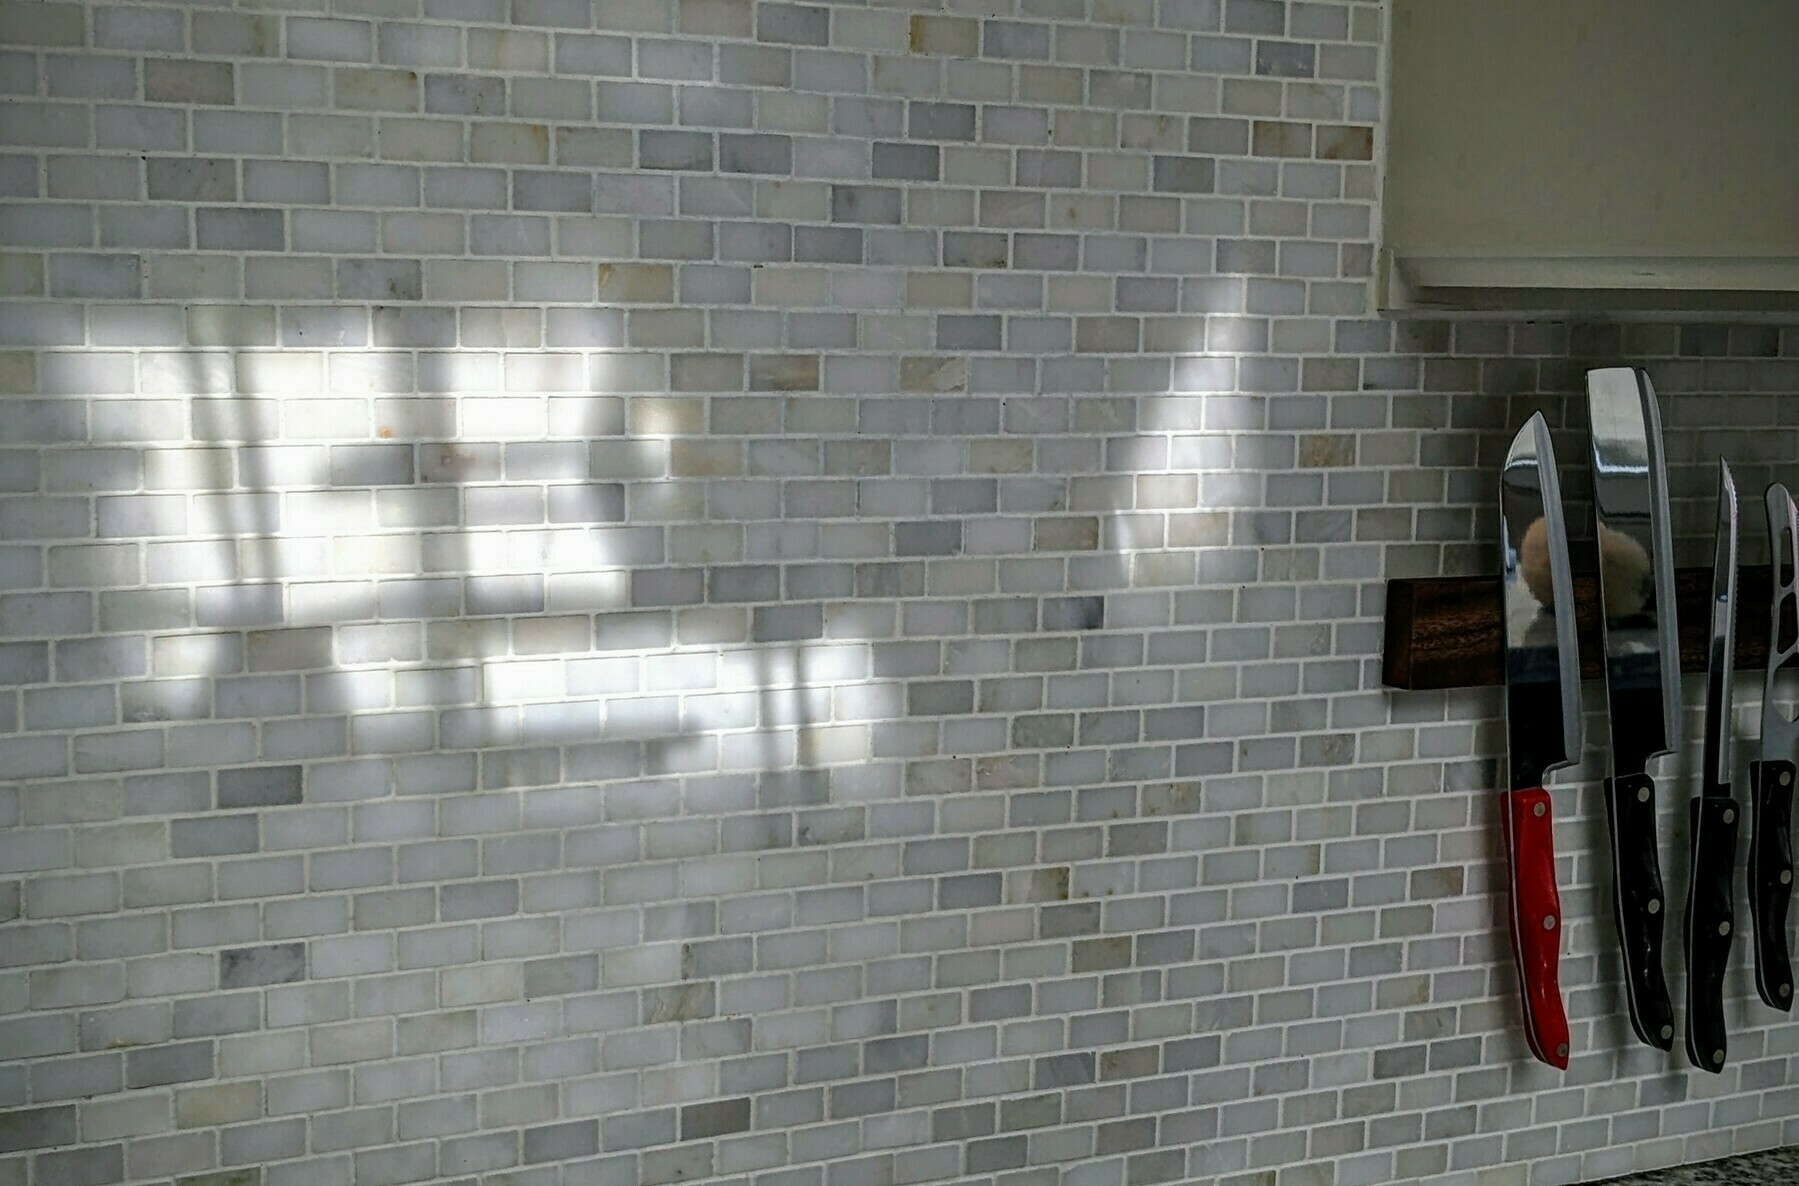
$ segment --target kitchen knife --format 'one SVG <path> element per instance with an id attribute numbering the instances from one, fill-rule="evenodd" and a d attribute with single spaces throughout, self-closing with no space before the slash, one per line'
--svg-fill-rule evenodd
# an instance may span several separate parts
<path id="1" fill-rule="evenodd" d="M 1776 699 L 1776 674 L 1799 654 L 1799 514 L 1785 485 L 1775 484 L 1768 488 L 1765 501 L 1769 529 L 1772 594 L 1770 601 L 1769 656 L 1764 680 L 1759 760 L 1751 762 L 1751 842 L 1748 860 L 1749 902 L 1754 936 L 1756 983 L 1761 1000 L 1775 1009 L 1790 1011 L 1793 995 L 1793 979 L 1787 940 L 1787 924 L 1794 874 L 1791 828 L 1792 798 L 1799 754 L 1799 722 L 1789 718 Z"/>
<path id="2" fill-rule="evenodd" d="M 1632 1027 L 1642 1042 L 1665 1051 L 1673 1048 L 1674 1016 L 1662 966 L 1664 895 L 1659 865 L 1654 784 L 1646 769 L 1650 758 L 1675 749 L 1680 735 L 1679 676 L 1671 543 L 1659 415 L 1654 391 L 1645 372 L 1631 367 L 1588 371 L 1588 399 L 1598 548 L 1612 775 L 1603 782 L 1613 869 L 1612 905 L 1624 961 L 1626 997 Z"/>
<path id="3" fill-rule="evenodd" d="M 1510 877 L 1510 931 L 1520 981 L 1526 1036 L 1533 1055 L 1544 1062 L 1566 1070 L 1571 1042 L 1559 985 L 1561 912 L 1554 870 L 1553 817 L 1544 784 L 1547 773 L 1576 759 L 1581 751 L 1578 659 L 1572 586 L 1556 466 L 1546 422 L 1538 412 L 1521 428 L 1508 451 L 1501 477 L 1501 547 L 1509 782 L 1500 813 Z"/>
<path id="4" fill-rule="evenodd" d="M 1720 460 L 1718 501 L 1708 643 L 1708 668 L 1700 794 L 1690 804 L 1690 867 L 1684 926 L 1687 968 L 1687 1053 L 1694 1065 L 1715 1073 L 1723 1068 L 1727 1047 L 1722 1003 L 1723 985 L 1734 929 L 1732 892 L 1739 807 L 1730 795 L 1731 759 L 1731 683 L 1733 671 L 1733 622 L 1736 594 L 1736 493 L 1728 466 Z"/>

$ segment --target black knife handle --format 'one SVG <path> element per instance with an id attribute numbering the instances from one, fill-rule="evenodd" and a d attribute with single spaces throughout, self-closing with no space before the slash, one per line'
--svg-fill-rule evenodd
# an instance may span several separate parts
<path id="1" fill-rule="evenodd" d="M 1753 815 L 1751 845 L 1748 860 L 1748 884 L 1756 957 L 1756 980 L 1759 994 L 1766 1004 L 1781 1011 L 1790 1011 L 1793 1001 L 1793 977 L 1787 939 L 1787 922 L 1794 880 L 1791 817 L 1796 770 L 1793 761 L 1766 760 L 1750 763 Z"/>
<path id="2" fill-rule="evenodd" d="M 1656 809 L 1653 780 L 1645 773 L 1604 780 L 1604 791 L 1611 836 L 1614 881 L 1613 908 L 1625 964 L 1626 994 L 1632 1026 L 1641 1042 L 1664 1051 L 1673 1048 L 1674 1012 L 1663 969 L 1663 939 L 1666 901 L 1660 871 L 1655 821 Z"/>
<path id="3" fill-rule="evenodd" d="M 1690 805 L 1691 847 L 1690 883 L 1685 913 L 1685 930 L 1688 983 L 1687 1053 L 1694 1066 L 1715 1073 L 1723 1069 L 1727 1047 L 1723 1008 L 1723 984 L 1735 930 L 1732 895 L 1735 852 L 1740 815 L 1736 802 L 1726 795 L 1695 796 Z"/>

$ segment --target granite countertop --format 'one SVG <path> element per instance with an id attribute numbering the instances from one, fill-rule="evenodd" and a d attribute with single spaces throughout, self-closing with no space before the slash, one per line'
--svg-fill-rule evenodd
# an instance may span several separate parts
<path id="1" fill-rule="evenodd" d="M 1604 1186 L 1788 1186 L 1799 1181 L 1799 1147 L 1789 1147 L 1733 1157 L 1692 1165 L 1638 1174 L 1607 1180 Z"/>

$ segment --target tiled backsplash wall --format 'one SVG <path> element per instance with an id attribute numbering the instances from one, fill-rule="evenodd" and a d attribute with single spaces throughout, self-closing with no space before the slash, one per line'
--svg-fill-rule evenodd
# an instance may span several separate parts
<path id="1" fill-rule="evenodd" d="M 1644 360 L 1662 389 L 1687 559 L 1707 548 L 1714 453 L 1727 451 L 1747 492 L 1799 457 L 1799 334 L 1765 326 L 1393 324 L 1369 317 L 1381 13 L 1377 5 L 1219 0 L 923 0 L 905 5 L 686 0 L 278 0 L 253 6 L 0 3 L 0 344 L 0 1186 L 353 1184 L 887 1186 L 916 1183 L 1541 1186 L 1799 1140 L 1799 1031 L 1756 1003 L 1743 951 L 1731 978 L 1732 1064 L 1715 1079 L 1629 1041 L 1605 899 L 1594 755 L 1557 793 L 1574 1065 L 1560 1076 L 1524 1055 L 1496 882 L 1497 695 L 1388 694 L 1377 682 L 1384 577 L 1493 569 L 1495 460 L 1530 407 L 1549 409 L 1583 537 L 1583 367 Z M 1665 780 L 1665 869 L 1679 886 L 1684 788 Z"/>

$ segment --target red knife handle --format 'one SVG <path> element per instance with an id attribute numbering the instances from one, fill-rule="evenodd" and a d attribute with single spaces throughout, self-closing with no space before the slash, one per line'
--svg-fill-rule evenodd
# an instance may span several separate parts
<path id="1" fill-rule="evenodd" d="M 1532 1053 L 1541 1061 L 1563 1070 L 1568 1066 L 1570 1036 L 1559 985 L 1559 955 L 1562 920 L 1554 867 L 1553 822 L 1549 796 L 1542 787 L 1505 792 L 1502 816 L 1511 885 L 1510 917 L 1513 951 L 1520 978 L 1526 1034 Z"/>

